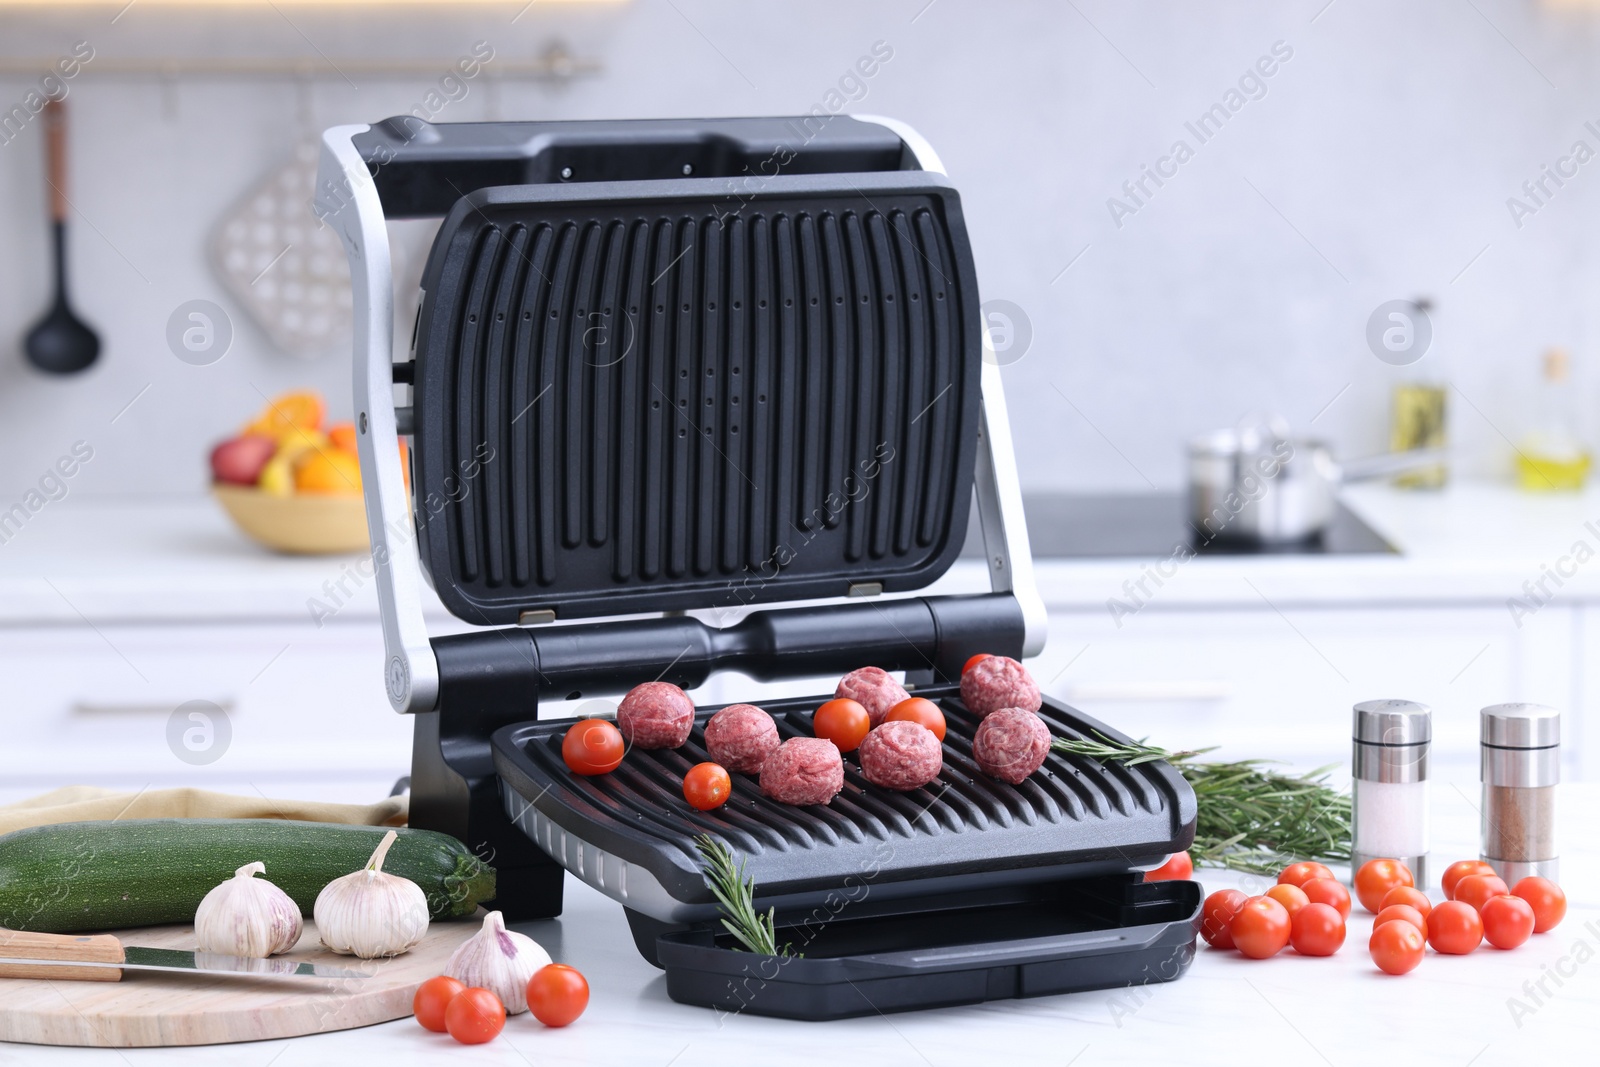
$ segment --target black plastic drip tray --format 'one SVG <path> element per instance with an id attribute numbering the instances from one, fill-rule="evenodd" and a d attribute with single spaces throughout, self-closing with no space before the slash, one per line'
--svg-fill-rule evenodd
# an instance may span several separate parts
<path id="1" fill-rule="evenodd" d="M 659 934 L 654 947 L 673 1001 L 731 1011 L 805 1020 L 822 1020 L 1167 981 L 1180 977 L 1193 959 L 1200 919 L 1202 888 L 1195 881 L 1142 882 L 1140 874 L 1122 874 L 1007 889 L 987 898 L 972 892 L 897 902 L 900 910 L 889 914 L 868 905 L 870 900 L 778 916 L 777 941 L 791 952 L 779 957 L 739 951 L 733 938 L 711 922 Z"/>

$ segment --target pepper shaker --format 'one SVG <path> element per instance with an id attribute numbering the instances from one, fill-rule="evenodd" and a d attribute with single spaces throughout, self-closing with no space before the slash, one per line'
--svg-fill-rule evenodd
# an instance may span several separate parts
<path id="1" fill-rule="evenodd" d="M 1559 863 L 1555 840 L 1555 794 L 1560 775 L 1560 714 L 1556 709 L 1536 704 L 1512 703 L 1484 707 L 1480 712 L 1482 804 L 1481 809 L 1482 842 L 1480 857 L 1494 868 L 1509 887 L 1528 875 L 1557 880 Z"/>
<path id="2" fill-rule="evenodd" d="M 1431 744 L 1431 709 L 1426 705 L 1397 698 L 1360 702 L 1353 707 L 1352 875 L 1367 861 L 1379 858 L 1397 859 L 1407 865 L 1419 886 L 1426 884 L 1426 862 L 1429 849 L 1429 825 L 1427 783 L 1428 757 Z"/>

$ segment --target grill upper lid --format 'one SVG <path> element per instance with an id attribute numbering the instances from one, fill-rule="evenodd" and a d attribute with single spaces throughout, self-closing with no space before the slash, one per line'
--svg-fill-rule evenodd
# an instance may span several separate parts
<path id="1" fill-rule="evenodd" d="M 422 559 L 444 604 L 474 624 L 516 622 L 526 612 L 552 612 L 558 618 L 725 606 L 848 595 L 866 585 L 892 591 L 922 588 L 943 573 L 961 550 L 969 510 L 979 415 L 980 326 L 975 276 L 958 196 L 940 175 L 900 172 L 770 177 L 735 195 L 724 180 L 696 179 L 493 187 L 463 196 L 440 227 L 427 268 L 416 345 L 415 505 Z"/>

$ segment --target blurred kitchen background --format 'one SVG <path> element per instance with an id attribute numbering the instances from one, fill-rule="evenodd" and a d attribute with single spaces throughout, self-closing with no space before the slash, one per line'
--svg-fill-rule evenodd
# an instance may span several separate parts
<path id="1" fill-rule="evenodd" d="M 0 3 L 0 108 L 22 105 L 60 58 L 93 54 L 64 85 L 69 126 L 69 279 L 75 309 L 102 337 L 100 359 L 82 375 L 46 377 L 22 360 L 20 339 L 51 302 L 43 123 L 13 121 L 0 140 L 0 511 L 23 499 L 80 440 L 94 451 L 53 500 L 0 545 L 0 664 L 12 686 L 0 789 L 8 797 L 72 779 L 127 785 L 191 781 L 365 796 L 404 772 L 408 733 L 383 700 L 372 594 L 347 557 L 278 557 L 245 541 L 208 497 L 207 452 L 281 391 L 317 389 L 337 420 L 350 417 L 348 333 L 294 346 L 273 338 L 247 305 L 260 296 L 301 325 L 329 309 L 278 287 L 268 233 L 225 226 L 323 127 L 411 113 L 446 121 L 862 112 L 902 118 L 933 143 L 961 194 L 985 300 L 1002 301 L 993 323 L 1054 629 L 1036 671 L 1047 688 L 1158 744 L 1224 744 L 1229 754 L 1347 765 L 1350 703 L 1390 695 L 1433 702 L 1440 765 L 1468 787 L 1475 780 L 1476 709 L 1504 699 L 1542 699 L 1567 711 L 1568 774 L 1600 776 L 1600 730 L 1584 731 L 1600 690 L 1584 673 L 1600 627 L 1586 625 L 1600 580 L 1577 563 L 1538 597 L 1526 592 L 1600 521 L 1600 495 L 1516 487 L 1516 459 L 1536 441 L 1592 450 L 1600 405 L 1600 262 L 1591 239 L 1600 205 L 1600 5 L 1536 0 L 1174 2 L 911 0 L 750 4 L 701 0 L 505 3 Z M 1440 390 L 1452 454 L 1445 489 L 1409 491 L 1379 480 L 1345 492 L 1357 530 L 1352 550 L 1202 556 L 1159 583 L 1142 579 L 1183 534 L 1169 506 L 1185 486 L 1187 439 L 1268 412 L 1351 459 L 1395 448 L 1397 387 L 1420 382 Z M 232 323 L 231 349 L 208 366 L 176 359 L 167 337 L 173 311 L 194 299 L 215 302 Z M 1369 319 L 1392 300 L 1420 302 L 1432 337 L 1420 359 L 1393 366 L 1369 342 Z M 215 760 L 186 760 L 169 742 L 173 708 L 195 699 L 221 710 L 232 740 Z M 430 234 L 412 225 L 395 238 L 414 278 Z M 309 210 L 283 243 L 316 247 Z M 982 582 L 974 560 L 946 581 Z"/>

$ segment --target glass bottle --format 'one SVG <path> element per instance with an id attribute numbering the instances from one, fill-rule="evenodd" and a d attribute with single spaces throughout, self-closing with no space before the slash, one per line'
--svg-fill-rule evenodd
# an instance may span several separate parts
<path id="1" fill-rule="evenodd" d="M 1518 444 L 1515 460 L 1519 485 L 1528 491 L 1581 490 L 1592 460 L 1578 431 L 1577 399 L 1569 379 L 1569 360 L 1565 349 L 1555 347 L 1544 353 L 1542 378 L 1535 400 L 1531 425 Z"/>

